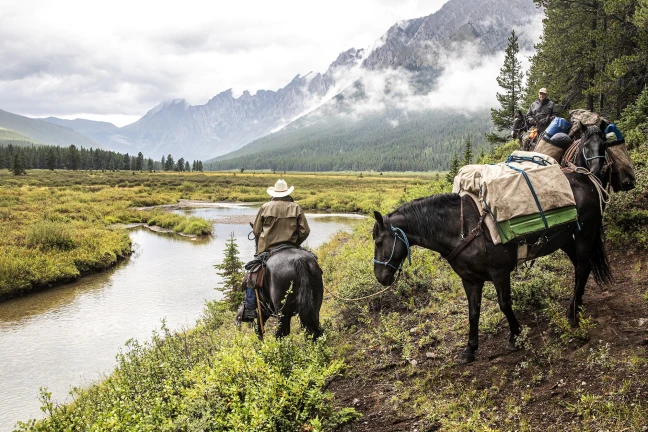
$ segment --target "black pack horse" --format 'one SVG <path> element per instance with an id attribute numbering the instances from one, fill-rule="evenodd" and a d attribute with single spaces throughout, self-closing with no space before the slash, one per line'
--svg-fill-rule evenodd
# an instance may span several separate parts
<path id="1" fill-rule="evenodd" d="M 495 245 L 481 234 L 482 217 L 473 208 L 469 197 L 461 197 L 457 194 L 444 194 L 420 199 L 407 203 L 385 216 L 374 211 L 376 221 L 373 228 L 374 250 L 374 273 L 378 281 L 385 286 L 392 284 L 405 258 L 409 256 L 411 246 L 418 246 L 438 252 L 447 259 L 452 268 L 461 278 L 468 299 L 470 331 L 467 345 L 460 355 L 460 361 L 467 363 L 474 361 L 478 345 L 478 330 L 483 286 L 485 281 L 492 281 L 496 290 L 500 309 L 506 317 L 510 328 L 509 347 L 515 349 L 515 340 L 521 329 L 512 307 L 510 273 L 515 269 L 517 260 L 517 244 L 511 243 Z M 566 174 L 575 197 L 579 224 L 570 225 L 551 237 L 537 256 L 549 255 L 560 248 L 567 254 L 575 268 L 575 279 L 573 295 L 567 314 L 571 324 L 577 324 L 579 308 L 582 304 L 585 285 L 592 271 L 597 283 L 609 283 L 611 279 L 610 269 L 603 245 L 601 200 L 597 188 L 590 176 L 573 172 Z M 589 160 L 592 171 L 601 170 L 602 157 Z M 466 237 L 462 236 L 464 231 L 471 233 Z"/>
<path id="2" fill-rule="evenodd" d="M 518 139 L 518 143 L 521 145 L 522 138 L 523 134 L 529 130 L 529 126 L 524 115 L 521 110 L 516 110 L 511 128 L 511 138 Z"/>
<path id="3" fill-rule="evenodd" d="M 607 143 L 604 132 L 606 124 L 601 124 L 601 126 L 581 126 L 581 138 L 567 149 L 561 160 L 561 165 L 566 166 L 568 162 L 592 172 L 600 181 L 603 187 L 607 188 L 610 184 L 615 191 L 625 191 L 632 190 L 636 184 L 636 177 L 631 163 L 629 159 L 625 164 L 623 160 L 616 161 L 609 155 L 617 148 L 621 147 L 625 149 L 618 149 L 618 153 L 627 154 L 624 142 Z"/>
<path id="4" fill-rule="evenodd" d="M 263 324 L 272 316 L 279 318 L 279 324 L 275 333 L 275 337 L 283 337 L 290 334 L 291 318 L 298 314 L 302 325 L 308 334 L 316 339 L 322 335 L 322 330 L 320 326 L 319 315 L 323 299 L 323 289 L 322 271 L 315 256 L 309 251 L 297 247 L 280 250 L 277 254 L 273 254 L 266 260 L 262 289 L 259 290 L 259 298 L 261 305 Z M 257 318 L 257 334 L 263 338 Z"/>

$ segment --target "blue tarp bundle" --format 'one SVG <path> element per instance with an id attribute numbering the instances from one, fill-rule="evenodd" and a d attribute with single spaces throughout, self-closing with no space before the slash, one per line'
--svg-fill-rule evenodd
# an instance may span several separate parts
<path id="1" fill-rule="evenodd" d="M 572 126 L 572 124 L 563 118 L 555 117 L 547 128 L 544 133 L 547 138 L 551 138 L 554 134 L 559 133 L 568 133 Z"/>

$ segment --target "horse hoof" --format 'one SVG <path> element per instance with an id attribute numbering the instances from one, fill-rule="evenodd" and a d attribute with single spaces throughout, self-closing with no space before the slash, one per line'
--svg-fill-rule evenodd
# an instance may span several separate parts
<path id="1" fill-rule="evenodd" d="M 467 364 L 471 363 L 475 361 L 475 354 L 472 350 L 465 349 L 460 355 L 457 361 L 460 364 Z"/>
<path id="2" fill-rule="evenodd" d="M 519 348 L 514 341 L 510 341 L 508 345 L 508 351 L 511 352 L 515 352 L 520 350 L 520 346 Z"/>

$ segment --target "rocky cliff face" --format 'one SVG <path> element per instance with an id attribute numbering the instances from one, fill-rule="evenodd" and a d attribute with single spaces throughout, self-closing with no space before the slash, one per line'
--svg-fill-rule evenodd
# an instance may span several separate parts
<path id="1" fill-rule="evenodd" d="M 148 156 L 158 158 L 168 154 L 189 159 L 205 159 L 232 151 L 287 124 L 334 95 L 336 91 L 336 77 L 347 69 L 356 66 L 363 50 L 351 49 L 340 54 L 324 74 L 312 72 L 303 76 L 298 75 L 287 85 L 277 91 L 259 90 L 254 96 L 247 91 L 235 98 L 231 89 L 218 94 L 203 105 L 193 106 L 182 100 L 166 101 L 155 107 L 137 122 L 119 129 L 104 140 L 107 147 L 119 151 L 133 153 L 141 151 Z"/>
<path id="2" fill-rule="evenodd" d="M 513 28 L 523 30 L 536 15 L 538 11 L 532 0 L 450 0 L 436 13 L 425 17 L 404 21 L 393 25 L 381 39 L 382 45 L 372 51 L 363 62 L 362 66 L 367 69 L 374 69 L 402 67 L 413 69 L 438 67 L 439 54 L 443 50 L 453 50 L 455 44 L 471 43 L 475 45 L 478 53 L 482 55 L 494 54 L 506 48 L 508 36 Z M 523 48 L 532 42 L 522 39 Z"/>
<path id="3" fill-rule="evenodd" d="M 110 133 L 96 136 L 109 148 L 123 152 L 135 153 L 141 150 L 146 156 L 158 159 L 167 154 L 188 159 L 207 159 L 234 151 L 259 138 L 267 135 L 314 109 L 339 94 L 338 98 L 348 98 L 364 87 L 361 79 L 345 90 L 341 77 L 362 76 L 363 72 L 402 68 L 412 72 L 417 81 L 417 91 L 424 92 L 431 87 L 443 66 L 440 62 L 441 52 L 456 53 L 457 44 L 462 45 L 469 43 L 475 46 L 478 55 L 488 55 L 504 49 L 512 28 L 523 28 L 538 11 L 532 0 L 450 0 L 437 12 L 429 16 L 403 21 L 392 26 L 370 53 L 353 48 L 340 54 L 324 74 L 312 72 L 304 76 L 298 75 L 287 85 L 275 92 L 262 90 L 253 95 L 246 91 L 239 97 L 234 97 L 231 90 L 221 92 L 204 105 L 193 106 L 182 100 L 164 102 L 151 110 L 137 122 Z"/>

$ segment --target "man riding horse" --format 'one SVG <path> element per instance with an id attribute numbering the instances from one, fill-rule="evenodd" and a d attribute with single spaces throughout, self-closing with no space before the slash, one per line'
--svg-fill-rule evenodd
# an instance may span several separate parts
<path id="1" fill-rule="evenodd" d="M 310 230 L 305 216 L 301 208 L 290 195 L 294 191 L 294 186 L 289 187 L 283 179 L 279 179 L 274 186 L 267 189 L 267 193 L 273 198 L 262 206 L 257 215 L 253 227 L 253 233 L 257 240 L 257 248 L 255 257 L 283 245 L 289 245 L 300 246 L 309 236 Z M 244 303 L 239 310 L 240 321 L 251 322 L 257 317 L 256 295 L 254 289 L 256 278 L 252 278 L 249 271 L 245 276 L 246 286 L 246 291 Z"/>
<path id="2" fill-rule="evenodd" d="M 537 136 L 540 136 L 551 122 L 554 115 L 554 102 L 549 99 L 546 88 L 541 88 L 539 91 L 539 97 L 531 105 L 526 115 L 527 123 L 531 125 L 535 125 L 537 129 Z"/>

